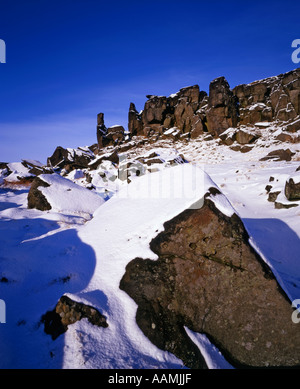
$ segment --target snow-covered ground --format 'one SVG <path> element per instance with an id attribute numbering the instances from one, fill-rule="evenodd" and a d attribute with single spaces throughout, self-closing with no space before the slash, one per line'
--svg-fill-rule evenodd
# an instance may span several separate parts
<path id="1" fill-rule="evenodd" d="M 86 217 L 86 213 L 72 212 L 67 208 L 55 207 L 49 211 L 40 211 L 27 208 L 28 188 L 0 188 L 0 298 L 6 303 L 6 323 L 0 324 L 0 368 L 57 368 L 62 369 L 109 368 L 113 369 L 124 368 L 184 368 L 182 362 L 172 355 L 157 348 L 143 334 L 135 322 L 136 305 L 128 295 L 118 288 L 128 262 L 137 257 L 157 259 L 149 247 L 150 242 L 163 228 L 163 223 L 175 216 L 202 197 L 206 187 L 216 184 L 232 204 L 227 204 L 225 196 L 215 200 L 224 213 L 232 213 L 231 205 L 242 219 L 251 237 L 251 242 L 270 265 L 279 281 L 292 299 L 300 298 L 300 264 L 299 260 L 300 244 L 300 207 L 285 209 L 275 209 L 273 202 L 269 202 L 265 187 L 270 184 L 283 190 L 286 179 L 294 174 L 300 163 L 296 161 L 258 161 L 273 149 L 273 144 L 258 145 L 248 153 L 235 152 L 226 146 L 199 139 L 189 143 L 178 143 L 177 148 L 190 163 L 169 168 L 162 164 L 157 165 L 158 172 L 147 174 L 137 178 L 129 184 L 112 180 L 105 183 L 109 199 L 103 203 L 103 183 L 98 176 L 92 176 L 100 201 L 91 219 Z M 40 316 L 55 307 L 58 300 L 64 293 L 73 299 L 96 307 L 107 318 L 108 328 L 95 327 L 84 318 L 70 326 L 67 332 L 54 341 L 44 331 Z M 186 327 L 187 333 L 203 353 L 210 368 L 231 368 L 216 348 L 202 335 L 193 333 Z M 172 151 L 168 142 L 163 142 L 154 147 L 166 161 Z M 83 174 L 75 171 L 66 178 L 83 186 Z M 136 157 L 153 151 L 154 144 L 135 151 Z M 52 189 L 55 199 L 60 198 L 53 181 Z M 107 172 L 114 175 L 111 164 L 107 163 Z M 297 152 L 297 145 L 292 145 L 291 150 Z M 14 165 L 16 172 L 19 165 Z"/>

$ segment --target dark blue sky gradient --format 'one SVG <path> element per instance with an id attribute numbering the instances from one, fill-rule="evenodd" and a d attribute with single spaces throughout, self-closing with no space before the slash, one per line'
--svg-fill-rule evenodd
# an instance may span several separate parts
<path id="1" fill-rule="evenodd" d="M 0 39 L 5 40 L 7 49 L 7 64 L 0 64 L 0 161 L 18 161 L 24 158 L 37 159 L 44 163 L 58 145 L 69 147 L 90 145 L 96 142 L 95 130 L 97 113 L 104 112 L 106 125 L 123 124 L 127 129 L 127 118 L 130 101 L 134 102 L 139 110 L 143 109 L 147 94 L 169 95 L 188 85 L 198 84 L 202 90 L 208 91 L 210 81 L 219 76 L 225 76 L 231 87 L 289 71 L 298 67 L 291 59 L 291 42 L 300 37 L 300 3 L 295 1 L 259 1 L 145 0 L 138 1 L 66 0 L 0 0 Z"/>

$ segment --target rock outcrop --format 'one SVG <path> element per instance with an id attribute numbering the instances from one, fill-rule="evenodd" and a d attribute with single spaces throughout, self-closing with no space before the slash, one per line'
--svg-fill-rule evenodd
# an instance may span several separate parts
<path id="1" fill-rule="evenodd" d="M 300 68 L 287 73 L 246 84 L 239 85 L 231 89 L 225 77 L 219 77 L 211 82 L 209 88 L 209 95 L 205 92 L 200 90 L 198 85 L 183 88 L 178 92 L 168 97 L 164 96 L 147 95 L 147 99 L 144 108 L 141 112 L 137 112 L 134 103 L 130 104 L 128 119 L 128 129 L 131 136 L 140 135 L 148 137 L 163 136 L 165 132 L 173 128 L 178 129 L 179 136 L 175 140 L 187 134 L 188 138 L 195 138 L 204 132 L 208 131 L 216 137 L 231 127 L 236 128 L 242 125 L 251 126 L 261 122 L 277 122 L 284 123 L 287 132 L 297 132 L 300 128 Z M 293 143 L 298 142 L 298 138 L 293 136 Z"/>
<path id="2" fill-rule="evenodd" d="M 64 169 L 69 172 L 75 169 L 87 168 L 88 165 L 95 156 L 93 152 L 87 147 L 80 147 L 76 149 L 70 148 L 65 149 L 59 145 L 55 150 L 51 157 L 48 157 L 47 162 L 47 166 L 56 169 Z"/>
<path id="3" fill-rule="evenodd" d="M 300 113 L 300 70 L 296 69 L 287 73 L 257 81 L 246 85 L 240 85 L 234 88 L 233 91 L 234 95 L 238 97 L 239 104 L 240 124 L 252 124 L 263 121 L 272 121 L 276 120 L 285 121 L 294 120 Z"/>
<path id="4" fill-rule="evenodd" d="M 115 125 L 107 128 L 105 125 L 104 120 L 104 113 L 99 113 L 97 116 L 97 139 L 98 149 L 102 149 L 103 147 L 110 146 L 115 146 L 118 144 L 122 143 L 125 139 L 125 130 L 123 126 L 119 125 Z"/>
<path id="5" fill-rule="evenodd" d="M 206 112 L 207 119 L 207 123 L 208 131 L 214 134 L 218 135 L 230 127 L 236 127 L 238 123 L 238 113 L 237 100 L 230 88 L 227 80 L 223 77 L 219 77 L 210 83 L 209 92 L 208 104 Z"/>
<path id="6" fill-rule="evenodd" d="M 292 321 L 291 316 L 294 311 L 288 298 L 276 280 L 270 269 L 249 243 L 249 237 L 241 220 L 236 214 L 229 216 L 222 213 L 216 205 L 214 198 L 221 195 L 216 188 L 212 188 L 205 196 L 204 205 L 199 209 L 188 209 L 164 224 L 164 231 L 151 241 L 150 248 L 159 257 L 155 261 L 147 259 L 135 258 L 128 265 L 119 287 L 130 295 L 138 305 L 136 320 L 144 334 L 158 347 L 173 353 L 183 361 L 185 365 L 191 368 L 206 368 L 205 362 L 198 349 L 186 333 L 185 327 L 195 332 L 205 334 L 220 350 L 227 359 L 236 367 L 300 367 L 300 337 L 299 328 Z"/>
<path id="7" fill-rule="evenodd" d="M 206 92 L 200 91 L 198 84 L 194 86 L 183 88 L 178 92 L 168 97 L 162 96 L 147 95 L 148 100 L 146 102 L 143 111 L 138 113 L 133 103 L 130 104 L 128 119 L 128 128 L 131 135 L 142 135 L 150 137 L 156 134 L 163 135 L 165 131 L 173 128 L 177 128 L 181 134 L 190 134 L 192 138 L 202 133 L 205 125 L 204 118 L 201 108 L 205 102 Z"/>

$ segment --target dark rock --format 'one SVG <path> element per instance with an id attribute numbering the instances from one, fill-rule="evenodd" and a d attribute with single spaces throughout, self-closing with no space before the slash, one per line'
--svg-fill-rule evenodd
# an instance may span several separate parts
<path id="1" fill-rule="evenodd" d="M 51 335 L 52 339 L 54 340 L 59 336 L 67 331 L 69 325 L 74 323 L 86 317 L 90 323 L 97 326 L 106 328 L 108 325 L 105 318 L 98 310 L 91 306 L 86 305 L 75 301 L 66 296 L 62 296 L 53 311 L 49 311 L 43 315 L 41 320 L 44 325 L 44 330 L 47 334 Z"/>
<path id="2" fill-rule="evenodd" d="M 99 113 L 97 116 L 97 129 L 96 133 L 97 139 L 98 147 L 100 150 L 103 146 L 103 138 L 106 134 L 107 133 L 107 129 L 104 123 L 104 113 Z"/>
<path id="3" fill-rule="evenodd" d="M 231 127 L 236 127 L 238 123 L 238 119 L 237 100 L 231 91 L 228 83 L 224 77 L 219 77 L 210 83 L 209 89 L 209 93 L 208 104 L 206 114 L 208 131 L 218 135 L 226 130 Z"/>
<path id="4" fill-rule="evenodd" d="M 2 162 L 0 162 L 0 169 L 7 169 L 8 167 L 8 163 Z"/>
<path id="5" fill-rule="evenodd" d="M 265 188 L 265 189 L 267 192 L 268 193 L 271 191 L 272 187 L 272 185 L 267 185 Z"/>
<path id="6" fill-rule="evenodd" d="M 186 334 L 185 326 L 195 332 L 206 334 L 213 344 L 217 346 L 230 363 L 237 367 L 263 367 L 272 366 L 291 367 L 300 365 L 300 333 L 298 327 L 290 320 L 293 310 L 290 302 L 269 268 L 249 244 L 249 237 L 240 218 L 235 214 L 229 217 L 220 212 L 211 199 L 219 193 L 216 189 L 211 190 L 211 194 L 205 196 L 204 205 L 199 209 L 189 209 L 164 224 L 164 231 L 151 241 L 150 247 L 159 258 L 155 260 L 136 258 L 128 264 L 119 287 L 129 294 L 138 305 L 136 316 L 137 323 L 145 335 L 158 347 L 173 353 L 189 368 L 206 368 L 205 363 L 197 348 Z"/>
<path id="7" fill-rule="evenodd" d="M 33 181 L 30 188 L 27 199 L 28 203 L 28 208 L 31 209 L 35 208 L 36 209 L 43 211 L 49 210 L 53 207 L 49 204 L 46 198 L 39 189 L 39 187 L 49 187 L 50 185 L 45 182 L 38 177 L 35 177 Z"/>
<path id="8" fill-rule="evenodd" d="M 252 150 L 252 147 L 250 146 L 243 145 L 245 146 L 239 145 L 234 145 L 230 147 L 231 150 L 240 152 L 245 153 L 246 153 Z"/>
<path id="9" fill-rule="evenodd" d="M 254 124 L 258 122 L 279 120 L 283 121 L 294 120 L 299 114 L 300 104 L 299 106 L 300 83 L 300 73 L 298 69 L 292 71 L 275 77 L 271 77 L 248 84 L 239 85 L 233 89 L 233 93 L 237 98 L 239 102 L 239 106 L 240 124 Z"/>
<path id="10" fill-rule="evenodd" d="M 292 156 L 296 154 L 289 149 L 279 149 L 271 152 L 266 156 L 260 159 L 260 161 L 272 160 L 279 161 L 291 161 Z"/>
<path id="11" fill-rule="evenodd" d="M 131 135 L 131 136 L 140 135 L 142 134 L 143 129 L 143 125 L 141 116 L 136 109 L 134 103 L 130 103 L 129 111 L 128 116 L 128 129 Z"/>
<path id="12" fill-rule="evenodd" d="M 115 146 L 121 143 L 125 140 L 125 131 L 124 127 L 119 125 L 115 125 L 115 126 L 110 127 L 107 129 L 107 133 L 103 138 L 102 142 L 104 147 L 111 145 L 111 146 Z"/>
<path id="13" fill-rule="evenodd" d="M 285 195 L 288 200 L 292 201 L 296 200 L 300 200 L 300 182 L 296 183 L 294 182 L 293 178 L 290 178 L 287 182 L 286 180 L 285 189 Z"/>
<path id="14" fill-rule="evenodd" d="M 54 169 L 58 168 L 59 169 L 63 169 L 67 165 L 69 165 L 69 169 L 73 170 L 74 169 L 78 169 L 87 168 L 89 163 L 95 157 L 90 150 L 80 149 L 82 148 L 74 149 L 66 149 L 60 146 L 58 146 L 55 150 L 52 156 L 47 159 L 47 166 Z"/>
<path id="15" fill-rule="evenodd" d="M 204 126 L 205 115 L 201 114 L 198 110 L 203 104 L 204 99 L 207 95 L 206 92 L 200 91 L 198 84 L 181 89 L 175 94 L 168 97 L 164 96 L 146 95 L 148 99 L 145 104 L 142 112 L 138 113 L 133 103 L 130 104 L 128 125 L 129 131 L 132 135 L 143 135 L 146 137 L 154 137 L 155 139 L 163 135 L 164 131 L 176 127 L 182 133 L 190 133 L 193 139 L 203 132 L 205 125 Z"/>
<path id="16" fill-rule="evenodd" d="M 291 123 L 287 124 L 286 129 L 288 132 L 292 132 L 292 133 L 296 132 L 300 130 L 300 118 L 298 118 L 298 119 Z"/>
<path id="17" fill-rule="evenodd" d="M 275 201 L 275 209 L 287 209 L 295 207 L 296 207 L 300 204 L 292 204 L 282 203 Z"/>
<path id="18" fill-rule="evenodd" d="M 249 132 L 241 130 L 243 129 L 238 129 L 236 133 L 236 137 L 235 138 L 238 143 L 242 145 L 254 143 L 253 142 L 258 139 L 258 135 Z"/>
<path id="19" fill-rule="evenodd" d="M 277 135 L 275 139 L 280 141 L 282 142 L 295 143 L 299 143 L 300 141 L 300 135 L 288 133 L 286 132 L 282 132 L 278 135 Z"/>
<path id="20" fill-rule="evenodd" d="M 273 192 L 269 192 L 268 201 L 271 202 L 275 202 L 278 196 L 281 192 L 282 191 L 277 191 Z"/>

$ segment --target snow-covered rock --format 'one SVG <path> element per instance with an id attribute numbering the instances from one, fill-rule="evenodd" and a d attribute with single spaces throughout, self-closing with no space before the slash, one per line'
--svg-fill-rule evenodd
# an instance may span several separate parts
<path id="1" fill-rule="evenodd" d="M 99 206 L 103 204 L 104 200 L 97 194 L 86 189 L 59 175 L 54 173 L 55 174 L 43 174 L 36 178 L 28 194 L 28 208 L 36 208 L 42 210 L 49 210 L 51 209 L 56 212 L 68 213 L 82 215 L 87 215 L 91 216 Z"/>

